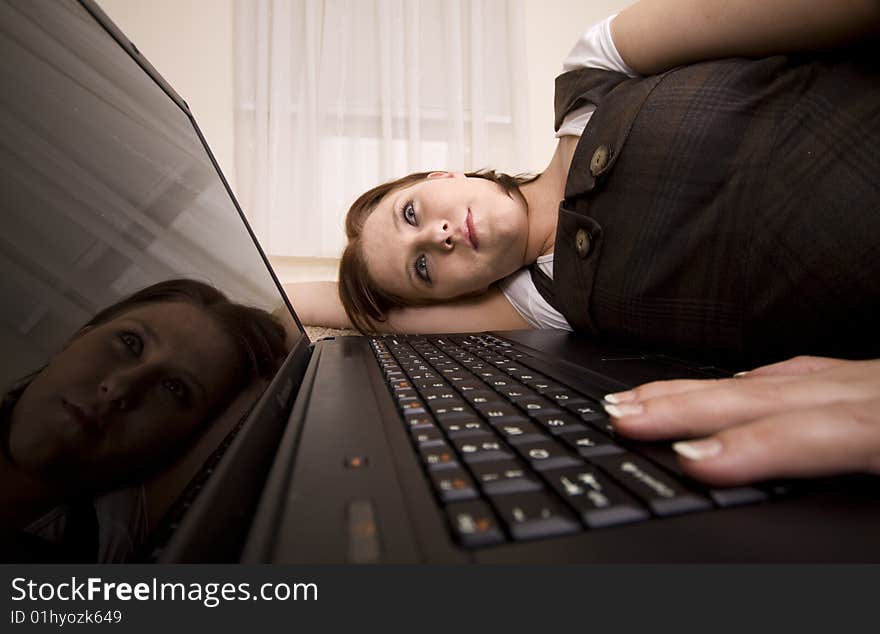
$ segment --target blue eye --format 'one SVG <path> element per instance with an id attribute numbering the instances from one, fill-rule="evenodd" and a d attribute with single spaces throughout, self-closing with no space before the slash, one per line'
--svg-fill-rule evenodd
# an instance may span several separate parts
<path id="1" fill-rule="evenodd" d="M 139 336 L 130 332 L 125 332 L 119 335 L 119 338 L 134 356 L 140 356 L 143 350 L 143 342 Z"/>
<path id="2" fill-rule="evenodd" d="M 187 402 L 189 397 L 189 390 L 185 383 L 177 379 L 165 379 L 162 384 L 165 389 L 176 399 L 182 402 Z"/>
<path id="3" fill-rule="evenodd" d="M 425 255 L 420 255 L 416 260 L 414 265 L 414 269 L 419 278 L 420 278 L 429 285 L 432 281 L 428 272 L 427 260 Z"/>
<path id="4" fill-rule="evenodd" d="M 414 208 L 413 201 L 407 201 L 402 210 L 402 214 L 407 223 L 414 226 L 416 223 L 416 217 Z"/>

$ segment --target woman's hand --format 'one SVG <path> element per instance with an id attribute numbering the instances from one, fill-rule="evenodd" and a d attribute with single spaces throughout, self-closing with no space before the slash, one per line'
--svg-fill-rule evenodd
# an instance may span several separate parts
<path id="1" fill-rule="evenodd" d="M 684 470 L 695 478 L 716 485 L 733 485 L 779 477 L 802 477 L 851 472 L 880 473 L 880 360 L 851 361 L 814 357 L 798 357 L 759 368 L 732 379 L 716 380 L 681 380 L 650 383 L 626 392 L 608 395 L 606 408 L 616 429 L 626 436 L 643 440 L 691 438 L 695 440 L 673 444 Z"/>

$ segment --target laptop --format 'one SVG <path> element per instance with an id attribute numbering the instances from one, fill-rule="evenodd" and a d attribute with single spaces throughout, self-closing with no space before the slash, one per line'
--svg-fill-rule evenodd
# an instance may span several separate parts
<path id="1" fill-rule="evenodd" d="M 69 560 L 64 546 L 79 536 L 78 554 L 100 561 L 335 564 L 356 563 L 831 562 L 880 562 L 878 477 L 854 476 L 714 489 L 684 477 L 666 443 L 635 443 L 614 434 L 599 404 L 603 395 L 656 379 L 729 377 L 724 367 L 558 331 L 522 331 L 416 336 L 341 337 L 310 341 L 207 146 L 188 107 L 92 0 L 36 2 L 6 0 L 0 3 L 0 70 L 5 88 L 0 99 L 0 185 L 3 203 L 3 388 L 41 371 L 82 336 L 82 327 L 99 312 L 142 290 L 174 278 L 218 287 L 230 300 L 271 315 L 285 329 L 285 352 L 272 371 L 223 396 L 223 404 L 173 456 L 84 499 L 63 500 L 3 534 L 7 551 L 35 561 Z M 4 415 L 5 454 L 10 454 L 8 415 Z"/>

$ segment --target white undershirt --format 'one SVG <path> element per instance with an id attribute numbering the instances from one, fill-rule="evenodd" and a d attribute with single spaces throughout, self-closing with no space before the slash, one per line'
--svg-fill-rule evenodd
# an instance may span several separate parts
<path id="1" fill-rule="evenodd" d="M 610 25 L 616 14 L 597 23 L 582 33 L 563 63 L 562 73 L 586 67 L 619 72 L 632 77 L 638 76 L 623 61 L 612 39 Z M 499 287 L 505 297 L 526 321 L 534 328 L 573 330 L 563 315 L 546 302 L 535 286 L 527 266 L 499 281 Z M 595 105 L 589 104 L 568 113 L 556 134 L 557 139 L 563 136 L 581 136 L 595 109 Z M 553 253 L 538 257 L 536 261 L 540 270 L 553 278 Z"/>

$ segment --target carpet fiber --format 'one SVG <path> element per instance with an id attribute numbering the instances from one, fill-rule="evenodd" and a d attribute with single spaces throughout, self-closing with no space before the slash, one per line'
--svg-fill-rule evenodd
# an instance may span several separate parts
<path id="1" fill-rule="evenodd" d="M 315 341 L 321 338 L 326 337 L 351 336 L 360 334 L 357 331 L 349 329 L 338 329 L 313 326 L 305 326 L 305 329 L 311 341 Z"/>

